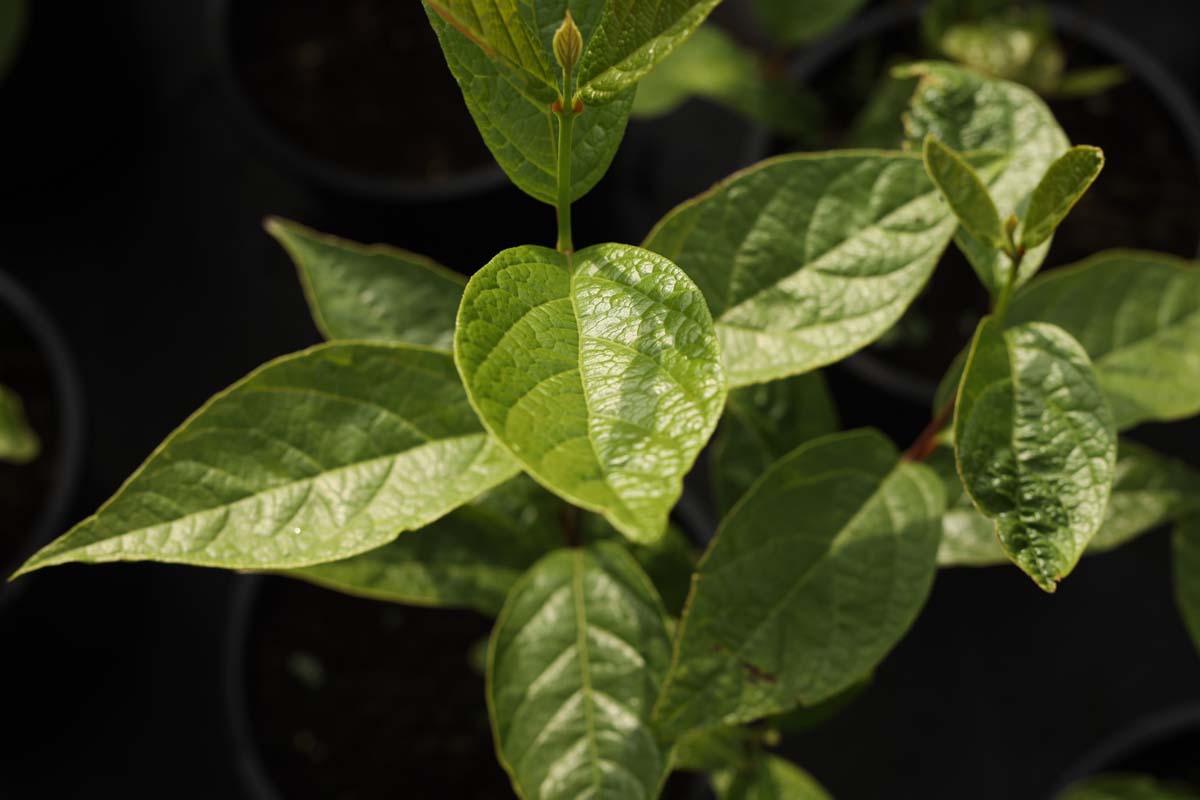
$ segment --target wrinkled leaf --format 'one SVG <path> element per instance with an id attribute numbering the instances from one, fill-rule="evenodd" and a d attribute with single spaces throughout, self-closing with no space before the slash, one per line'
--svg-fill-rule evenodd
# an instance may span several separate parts
<path id="1" fill-rule="evenodd" d="M 755 6 L 764 30 L 777 42 L 786 46 L 799 46 L 820 37 L 847 21 L 866 4 L 866 0 L 806 0 L 802 3 L 795 0 L 755 0 Z"/>
<path id="2" fill-rule="evenodd" d="M 933 578 L 944 498 L 937 476 L 924 465 L 901 462 L 893 445 L 874 431 L 838 433 L 804 444 L 776 464 L 731 511 L 698 568 L 689 602 L 678 632 L 673 668 L 655 714 L 664 736 L 697 727 L 742 722 L 831 698 L 867 675 L 904 634 L 924 602 Z"/>
<path id="3" fill-rule="evenodd" d="M 987 78 L 978 73 L 944 63 L 925 62 L 900 69 L 899 76 L 920 78 L 904 123 L 911 141 L 918 147 L 930 134 L 957 152 L 969 155 L 981 151 L 1007 156 L 1000 169 L 990 171 L 984 176 L 991 196 L 1002 219 L 1014 214 L 1021 218 L 1031 194 L 1051 164 L 1069 148 L 1069 141 L 1045 104 L 1033 91 L 1016 83 Z M 960 228 L 954 239 L 990 292 L 997 294 L 1006 281 L 1011 266 L 1007 256 Z M 1017 286 L 1029 279 L 1044 261 L 1050 242 L 1046 242 L 1024 255 Z"/>
<path id="4" fill-rule="evenodd" d="M 923 147 L 924 160 L 927 171 L 964 229 L 977 239 L 997 249 L 1005 247 L 1005 233 L 997 209 L 981 179 L 967 162 L 952 150 L 931 135 L 926 137 Z"/>
<path id="5" fill-rule="evenodd" d="M 511 80 L 539 82 L 547 89 L 557 90 L 561 79 L 555 73 L 553 63 L 537 29 L 538 20 L 532 3 L 490 0 L 423 0 L 428 12 L 493 60 L 502 68 Z M 565 15 L 566 2 L 546 4 L 561 7 L 556 17 L 560 22 Z M 539 91 L 531 85 L 529 91 Z"/>
<path id="6" fill-rule="evenodd" d="M 366 246 L 323 234 L 286 220 L 274 218 L 267 221 L 266 230 L 279 241 L 297 266 L 316 326 L 327 339 L 379 340 L 427 346 L 448 351 L 452 348 L 455 317 L 466 279 L 424 257 L 384 245 Z"/>
<path id="7" fill-rule="evenodd" d="M 1200 650 L 1200 514 L 1192 514 L 1179 522 L 1172 536 L 1173 572 L 1176 599 L 1186 627 L 1196 647 Z"/>
<path id="8" fill-rule="evenodd" d="M 677 263 L 700 286 L 715 320 L 730 386 L 748 385 L 799 374 L 839 360 L 869 344 L 892 327 L 925 284 L 956 227 L 918 157 L 901 153 L 847 152 L 777 157 L 737 174 L 669 213 L 652 231 L 644 245 Z"/>
<path id="9" fill-rule="evenodd" d="M 1083 780 L 1073 785 L 1058 796 L 1057 800 L 1200 800 L 1200 791 L 1180 785 L 1164 782 L 1154 777 L 1142 775 L 1114 773 L 1094 776 Z"/>
<path id="10" fill-rule="evenodd" d="M 1104 165 L 1104 154 L 1099 148 L 1088 146 L 1074 146 L 1053 163 L 1032 193 L 1024 218 L 1021 244 L 1028 250 L 1046 241 L 1099 175 Z"/>
<path id="11" fill-rule="evenodd" d="M 1015 323 L 1037 320 L 1048 321 L 1066 330 L 1084 346 L 1093 362 L 1099 382 L 1110 402 L 1119 428 L 1126 429 L 1144 421 L 1180 419 L 1200 413 L 1200 289 L 1200 269 L 1194 263 L 1156 253 L 1117 250 L 1101 253 L 1077 264 L 1044 275 L 1014 298 L 1007 317 Z"/>
<path id="12" fill-rule="evenodd" d="M 609 244 L 591 247 L 569 256 L 544 248 L 528 246 L 503 251 L 471 279 L 463 298 L 456 337 L 456 359 L 472 402 L 484 423 L 538 481 L 568 501 L 600 513 L 631 540 L 647 544 L 662 536 L 669 512 L 681 493 L 683 477 L 712 433 L 724 405 L 725 390 L 711 318 L 698 289 L 681 270 L 662 257 L 636 247 Z"/>
<path id="13" fill-rule="evenodd" d="M 605 0 L 599 22 L 593 35 L 588 40 L 577 78 L 579 92 L 585 104 L 607 102 L 634 85 L 694 32 L 720 0 L 657 0 L 653 4 L 641 0 Z"/>
<path id="14" fill-rule="evenodd" d="M 519 795 L 527 800 L 573 800 L 584 797 L 612 800 L 656 797 L 667 772 L 668 754 L 649 728 L 648 718 L 670 658 L 670 642 L 666 616 L 650 582 L 630 556 L 618 546 L 601 544 L 593 548 L 557 551 L 536 564 L 513 589 L 494 630 L 488 661 L 488 703 L 499 755 Z"/>
<path id="15" fill-rule="evenodd" d="M 1046 323 L 1027 323 L 1002 331 L 991 316 L 981 322 L 970 351 L 956 405 L 954 429 L 955 450 L 964 487 L 976 506 L 995 522 L 998 538 L 1010 558 L 1048 593 L 1071 571 L 1102 523 L 1112 482 L 1117 440 L 1111 411 L 1098 385 L 1086 352 L 1065 330 Z"/>
<path id="16" fill-rule="evenodd" d="M 723 515 L 773 463 L 796 447 L 812 439 L 838 431 L 837 412 L 823 377 L 818 371 L 786 379 L 735 389 L 729 393 L 725 413 L 708 452 L 713 493 L 718 513 Z"/>
<path id="17" fill-rule="evenodd" d="M 35 459 L 42 450 L 39 438 L 28 422 L 21 399 L 15 392 L 6 386 L 0 385 L 0 461 L 16 464 L 25 464 Z"/>
<path id="18" fill-rule="evenodd" d="M 559 502 L 527 477 L 519 476 L 420 530 L 403 535 L 387 545 L 344 560 L 290 571 L 286 573 L 349 594 L 411 605 L 469 608 L 488 614 L 498 613 L 515 581 L 536 561 L 565 542 L 559 521 Z M 553 499 L 553 503 L 538 502 L 541 497 Z"/>
<path id="19" fill-rule="evenodd" d="M 551 109 L 558 92 L 539 78 L 529 85 L 460 28 L 449 23 L 425 0 L 430 21 L 439 39 L 448 64 L 463 93 L 468 108 L 490 151 L 515 185 L 538 200 L 554 205 L 557 199 L 557 124 Z M 572 200 L 586 194 L 606 172 L 623 136 L 635 92 L 631 88 L 602 105 L 588 105 L 575 120 L 572 132 Z M 566 0 L 538 3 L 535 30 L 539 30 L 543 57 L 552 62 L 551 39 L 567 8 Z M 587 40 L 594 28 L 599 4 L 593 1 L 586 8 L 581 4 L 572 5 L 572 13 Z M 453 98 L 437 98 L 434 102 L 454 102 Z M 462 0 L 473 3 L 484 0 Z"/>
<path id="20" fill-rule="evenodd" d="M 713 777 L 713 784 L 719 800 L 833 800 L 830 794 L 809 774 L 791 762 L 774 755 L 764 755 L 756 764 L 747 769 L 719 773 Z"/>
<path id="21" fill-rule="evenodd" d="M 386 544 L 405 531 L 421 528 L 518 472 L 516 463 L 485 434 L 467 401 L 450 357 L 439 352 L 386 344 L 331 343 L 269 362 L 208 402 L 168 438 L 100 510 L 31 558 L 20 572 L 63 563 L 150 560 L 241 569 L 276 569 L 305 566 L 346 558 Z"/>

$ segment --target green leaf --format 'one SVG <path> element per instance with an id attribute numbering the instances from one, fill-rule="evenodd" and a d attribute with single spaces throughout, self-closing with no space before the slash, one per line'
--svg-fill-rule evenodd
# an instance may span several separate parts
<path id="1" fill-rule="evenodd" d="M 690 275 L 704 293 L 716 322 L 729 385 L 747 385 L 800 374 L 839 360 L 869 344 L 891 328 L 926 283 L 956 227 L 918 157 L 899 153 L 851 151 L 774 158 L 737 174 L 669 213 L 650 233 L 645 246 L 671 259 Z"/>
<path id="2" fill-rule="evenodd" d="M 1177 525 L 1172 537 L 1173 575 L 1176 599 L 1185 624 L 1194 644 L 1200 650 L 1200 514 L 1193 514 L 1181 520 Z"/>
<path id="3" fill-rule="evenodd" d="M 830 699 L 868 674 L 905 633 L 927 596 L 933 578 L 944 498 L 937 476 L 924 465 L 901 462 L 892 444 L 872 430 L 831 435 L 802 445 L 775 465 L 731 511 L 697 569 L 688 606 L 678 631 L 673 667 L 655 715 L 665 736 L 702 726 L 743 722 Z"/>
<path id="4" fill-rule="evenodd" d="M 619 546 L 602 544 L 593 548 L 557 551 L 536 564 L 514 587 L 493 632 L 488 661 L 488 702 L 498 754 L 520 797 L 526 800 L 573 800 L 584 797 L 617 800 L 657 797 L 668 768 L 668 753 L 656 739 L 647 721 L 670 659 L 670 642 L 666 616 L 650 583 L 635 562 Z"/>
<path id="5" fill-rule="evenodd" d="M 696 30 L 720 0 L 658 0 L 652 4 L 640 0 L 605 0 L 601 17 L 593 35 L 587 39 L 586 49 L 577 79 L 580 95 L 586 104 L 609 102 L 645 76 Z"/>
<path id="6" fill-rule="evenodd" d="M 644 545 L 629 542 L 601 516 L 593 514 L 583 514 L 580 523 L 584 544 L 611 541 L 622 542 L 651 580 L 659 594 L 669 614 L 676 618 L 680 615 L 686 600 L 698 554 L 687 535 L 673 524 L 669 524 L 665 535 L 658 541 Z"/>
<path id="7" fill-rule="evenodd" d="M 714 776 L 713 781 L 718 800 L 833 800 L 830 794 L 809 774 L 785 759 L 772 755 L 765 755 L 751 768 L 739 771 L 726 771 Z"/>
<path id="8" fill-rule="evenodd" d="M 946 29 L 940 40 L 941 50 L 952 59 L 989 76 L 1019 82 L 1043 94 L 1053 92 L 1059 84 L 1065 63 L 1064 52 L 1055 39 L 1049 16 L 1041 9 L 1032 9 L 1027 13 L 1014 7 L 1001 9 L 1002 15 L 955 24 Z"/>
<path id="9" fill-rule="evenodd" d="M 1164 782 L 1150 776 L 1130 774 L 1113 773 L 1094 776 L 1083 780 L 1073 785 L 1058 796 L 1057 800 L 1200 800 L 1200 792 L 1184 786 Z"/>
<path id="10" fill-rule="evenodd" d="M 379 340 L 427 346 L 448 351 L 452 348 L 455 317 L 466 279 L 424 257 L 384 245 L 367 246 L 322 234 L 288 220 L 269 218 L 265 228 L 282 245 L 297 266 L 315 324 L 327 339 Z"/>
<path id="11" fill-rule="evenodd" d="M 21 399 L 15 392 L 6 386 L 0 385 L 0 461 L 16 464 L 26 464 L 37 458 L 41 451 L 41 444 L 37 435 L 28 422 Z"/>
<path id="12" fill-rule="evenodd" d="M 901 148 L 905 138 L 902 118 L 916 87 L 915 79 L 902 79 L 886 74 L 878 79 L 854 120 L 847 136 L 847 141 L 850 147 L 893 150 Z"/>
<path id="13" fill-rule="evenodd" d="M 269 362 L 208 402 L 169 437 L 98 512 L 32 557 L 17 574 L 61 563 L 149 560 L 239 569 L 277 569 L 306 566 L 345 558 L 386 544 L 405 531 L 421 528 L 518 472 L 516 464 L 485 434 L 467 401 L 448 354 L 382 343 L 331 343 Z"/>
<path id="14" fill-rule="evenodd" d="M 1099 148 L 1088 146 L 1075 146 L 1052 164 L 1033 192 L 1024 218 L 1021 241 L 1023 248 L 1030 249 L 1048 240 L 1058 226 L 1099 175 L 1104 165 L 1104 153 Z"/>
<path id="15" fill-rule="evenodd" d="M 1196 264 L 1170 256 L 1146 252 L 1117 250 L 1101 253 L 1075 265 L 1050 272 L 1014 297 L 1007 319 L 1016 323 L 1037 320 L 1051 322 L 1072 334 L 1082 344 L 1093 361 L 1099 382 L 1110 402 L 1119 428 L 1126 429 L 1145 421 L 1177 420 L 1200 413 L 1200 310 L 1200 269 Z"/>
<path id="16" fill-rule="evenodd" d="M 339 561 L 288 571 L 290 575 L 349 594 L 411 605 L 471 608 L 487 614 L 498 614 L 511 587 L 537 560 L 563 544 L 558 501 L 525 476 L 519 476 L 420 530 L 406 534 L 379 548 Z M 549 504 L 540 501 L 546 497 L 554 501 Z"/>
<path id="17" fill-rule="evenodd" d="M 956 153 L 929 134 L 924 140 L 923 153 L 926 169 L 963 227 L 975 238 L 997 249 L 1003 249 L 1006 243 L 1004 229 L 995 205 L 982 181 L 971 166 Z"/>
<path id="18" fill-rule="evenodd" d="M 26 30 L 28 13 L 26 0 L 0 0 L 0 82 L 4 79 L 15 60 L 24 39 Z"/>
<path id="19" fill-rule="evenodd" d="M 729 392 L 725 413 L 708 452 L 713 493 L 718 512 L 723 515 L 773 463 L 796 447 L 812 439 L 837 431 L 839 426 L 836 409 L 824 379 L 818 371 L 786 379 L 737 389 Z"/>
<path id="20" fill-rule="evenodd" d="M 706 24 L 639 83 L 633 109 L 634 117 L 655 117 L 671 112 L 693 97 L 704 98 L 729 108 L 761 123 L 777 133 L 799 136 L 813 132 L 820 115 L 819 101 L 792 82 L 768 77 L 759 57 L 716 26 Z"/>
<path id="21" fill-rule="evenodd" d="M 911 141 L 918 147 L 930 134 L 954 150 L 967 155 L 983 151 L 1008 156 L 999 169 L 985 174 L 988 190 L 1002 219 L 1014 214 L 1020 218 L 1033 191 L 1051 164 L 1068 149 L 1070 143 L 1044 102 L 1032 90 L 1015 83 L 985 77 L 973 71 L 938 62 L 923 62 L 897 70 L 898 76 L 920 78 L 904 123 Z M 1009 257 L 961 228 L 954 238 L 989 291 L 996 295 L 1004 285 L 1010 268 Z M 1024 254 L 1017 286 L 1029 279 L 1041 265 L 1050 246 L 1048 241 Z"/>
<path id="22" fill-rule="evenodd" d="M 1121 438 L 1114 470 L 1114 481 L 1102 525 L 1088 546 L 1085 556 L 1112 550 L 1141 535 L 1192 512 L 1200 511 L 1200 474 L 1182 462 L 1165 457 L 1135 442 Z M 947 490 L 948 510 L 943 522 L 943 536 L 938 558 L 940 566 L 983 566 L 1007 563 L 1008 559 L 1000 545 L 992 522 L 978 512 L 963 491 L 952 453 L 940 448 L 926 462 L 942 477 Z"/>
<path id="23" fill-rule="evenodd" d="M 752 766 L 759 747 L 756 733 L 749 728 L 742 726 L 715 725 L 690 731 L 682 735 L 676 743 L 674 763 L 674 769 L 704 772 L 714 772 L 719 770 L 748 768 Z"/>
<path id="24" fill-rule="evenodd" d="M 551 108 L 558 93 L 542 79 L 516 77 L 507 65 L 470 36 L 469 32 L 450 23 L 425 0 L 429 19 L 438 36 L 448 64 L 463 93 L 468 108 L 490 151 L 515 185 L 538 200 L 553 205 L 557 202 L 557 128 Z M 635 93 L 631 87 L 603 105 L 587 105 L 574 122 L 572 130 L 572 200 L 578 200 L 604 176 L 622 139 Z M 551 37 L 565 16 L 568 0 L 553 0 L 536 5 L 537 19 L 531 25 L 540 31 L 544 58 L 551 59 Z M 589 4 L 575 3 L 571 9 L 586 41 L 594 28 L 599 4 L 594 0 Z M 495 8 L 491 0 L 470 0 Z M 451 102 L 450 98 L 434 98 L 431 102 Z M 522 3 L 523 12 L 532 6 Z"/>
<path id="25" fill-rule="evenodd" d="M 786 46 L 797 46 L 805 44 L 824 35 L 849 20 L 866 4 L 866 0 L 808 0 L 802 3 L 791 0 L 756 0 L 755 6 L 765 31 L 777 42 Z"/>
<path id="26" fill-rule="evenodd" d="M 1046 323 L 1027 323 L 1003 331 L 992 317 L 982 320 L 971 347 L 957 401 L 954 426 L 955 449 L 965 489 L 979 510 L 994 520 L 1001 545 L 1012 560 L 1048 593 L 1071 571 L 1101 525 L 1112 484 L 1117 441 L 1111 411 L 1099 387 L 1086 352 L 1065 330 Z"/>
<path id="27" fill-rule="evenodd" d="M 557 90 L 561 82 L 554 71 L 548 50 L 539 35 L 533 4 L 507 0 L 423 0 L 431 19 L 435 16 L 496 62 L 509 73 L 511 79 L 539 82 L 549 89 Z M 562 11 L 557 15 L 560 22 L 564 16 L 567 3 L 562 2 Z"/>
<path id="28" fill-rule="evenodd" d="M 514 454 L 533 477 L 567 501 L 604 515 L 617 529 L 636 542 L 650 543 L 664 535 L 668 513 L 682 492 L 682 480 L 715 427 L 724 404 L 725 389 L 712 322 L 700 292 L 682 271 L 660 256 L 636 247 L 605 243 L 568 255 L 530 245 L 503 251 L 470 280 L 459 311 L 455 356 L 471 401 L 488 430 Z"/>

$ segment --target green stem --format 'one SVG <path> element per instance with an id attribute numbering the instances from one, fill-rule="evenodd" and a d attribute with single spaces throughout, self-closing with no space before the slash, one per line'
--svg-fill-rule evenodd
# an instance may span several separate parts
<path id="1" fill-rule="evenodd" d="M 1020 266 L 1025 252 L 1019 248 L 1009 253 L 1010 267 L 1007 278 L 993 309 L 992 315 L 999 323 L 1003 323 L 1013 293 L 1017 282 Z"/>
<path id="2" fill-rule="evenodd" d="M 556 115 L 558 122 L 557 163 L 557 209 L 558 235 L 556 249 L 564 253 L 573 252 L 574 248 L 572 236 L 571 213 L 572 192 L 571 171 L 574 112 L 568 100 L 560 103 Z"/>

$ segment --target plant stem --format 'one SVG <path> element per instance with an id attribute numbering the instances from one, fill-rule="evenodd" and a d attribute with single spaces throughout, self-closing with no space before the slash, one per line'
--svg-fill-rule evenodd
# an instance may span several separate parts
<path id="1" fill-rule="evenodd" d="M 555 112 L 558 122 L 557 162 L 557 209 L 558 235 L 556 249 L 564 253 L 573 252 L 574 248 L 572 236 L 571 213 L 571 199 L 572 192 L 571 171 L 574 111 L 569 101 L 557 103 Z"/>
<path id="2" fill-rule="evenodd" d="M 1025 253 L 1024 248 L 1019 246 L 1013 241 L 1011 227 L 1008 232 L 1009 246 L 1005 252 L 1010 261 L 1010 267 L 1007 279 L 993 308 L 993 317 L 1002 325 L 1018 278 L 1019 269 Z"/>
<path id="3" fill-rule="evenodd" d="M 903 460 L 911 462 L 922 462 L 937 449 L 938 445 L 937 437 L 940 432 L 951 419 L 955 405 L 955 399 L 953 396 L 922 431 L 907 451 L 902 456 Z"/>
<path id="4" fill-rule="evenodd" d="M 582 541 L 580 529 L 580 509 L 574 505 L 568 504 L 562 511 L 560 521 L 567 547 L 576 548 L 582 546 Z"/>

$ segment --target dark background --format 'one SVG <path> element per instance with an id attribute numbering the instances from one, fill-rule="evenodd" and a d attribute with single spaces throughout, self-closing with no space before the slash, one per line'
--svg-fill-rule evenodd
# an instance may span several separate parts
<path id="1" fill-rule="evenodd" d="M 279 214 L 352 238 L 394 242 L 469 272 L 505 246 L 552 239 L 553 212 L 513 191 L 500 191 L 483 202 L 411 206 L 350 202 L 315 190 L 269 161 L 232 116 L 215 75 L 205 4 L 194 0 L 111 0 L 87 3 L 35 0 L 30 38 L 14 72 L 0 88 L 0 266 L 31 289 L 62 327 L 79 364 L 88 402 L 87 459 L 71 522 L 93 511 L 177 424 L 211 395 L 262 362 L 317 341 L 290 263 L 259 226 L 264 215 Z M 1068 764 L 1098 741 L 1146 715 L 1200 701 L 1200 665 L 1185 636 L 1170 598 L 1167 537 L 1159 532 L 1113 554 L 1087 559 L 1053 598 L 1043 595 L 1014 569 L 943 572 L 922 617 L 860 701 L 818 733 L 795 740 L 789 751 L 841 797 L 1041 797 Z M 0 616 L 0 798 L 241 798 L 222 706 L 221 664 L 233 576 L 217 571 L 139 564 L 56 568 L 25 579 L 25 591 Z M 1076 2 L 1155 53 L 1194 93 L 1200 90 L 1197 4 L 1170 0 Z M 902 440 L 912 439 L 923 415 L 836 371 L 832 379 L 847 425 L 875 424 Z M 599 194 L 579 211 L 583 240 L 642 234 L 620 219 L 611 195 Z M 454 96 L 429 98 L 430 103 L 460 103 Z"/>

